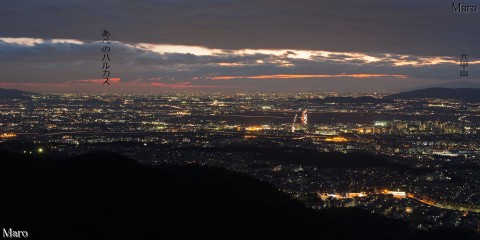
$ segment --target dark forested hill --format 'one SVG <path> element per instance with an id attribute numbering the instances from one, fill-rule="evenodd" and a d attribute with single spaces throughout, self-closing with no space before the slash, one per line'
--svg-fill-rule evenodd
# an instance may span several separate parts
<path id="1" fill-rule="evenodd" d="M 249 158 L 261 161 L 265 161 L 283 164 L 293 164 L 320 167 L 323 168 L 354 168 L 377 167 L 397 167 L 397 164 L 394 163 L 385 158 L 364 152 L 353 152 L 346 154 L 339 152 L 322 152 L 315 150 L 300 148 L 296 148 L 272 145 L 273 146 L 263 146 L 247 144 L 248 145 L 238 145 L 233 144 L 223 147 L 186 147 L 178 148 L 178 151 L 191 152 L 223 152 L 248 154 Z"/>
<path id="2" fill-rule="evenodd" d="M 451 99 L 455 99 L 467 101 L 476 102 L 480 101 L 480 88 L 425 88 L 427 89 L 422 89 L 395 94 L 385 97 L 385 99 L 395 99 L 397 98 L 402 99 L 425 98 L 430 98 Z"/>
<path id="3" fill-rule="evenodd" d="M 317 212 L 309 209 L 272 186 L 246 175 L 218 168 L 193 166 L 165 167 L 149 167 L 115 154 L 88 154 L 68 159 L 52 161 L 10 152 L 0 152 L 0 183 L 2 204 L 0 204 L 0 227 L 29 231 L 29 239 L 260 239 L 264 240 L 271 239 L 475 239 L 471 233 L 462 233 L 438 234 L 434 232 L 418 232 L 411 229 L 403 222 L 368 213 L 357 209 L 334 209 Z"/>
<path id="4" fill-rule="evenodd" d="M 6 89 L 0 88 L 0 98 L 17 99 L 30 99 L 32 95 L 35 95 L 35 93 L 28 92 L 20 90 L 14 89 Z"/>

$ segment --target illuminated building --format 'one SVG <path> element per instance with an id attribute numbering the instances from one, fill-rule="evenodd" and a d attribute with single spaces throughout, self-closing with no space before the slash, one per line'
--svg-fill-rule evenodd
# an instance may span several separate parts
<path id="1" fill-rule="evenodd" d="M 12 138 L 17 137 L 17 135 L 13 133 L 4 133 L 0 135 L 0 138 Z"/>
<path id="2" fill-rule="evenodd" d="M 346 138 L 342 137 L 334 137 L 330 138 L 326 138 L 325 141 L 330 142 L 347 142 L 348 140 Z"/>
<path id="3" fill-rule="evenodd" d="M 308 117 L 307 110 L 305 110 L 302 112 L 301 121 L 302 125 L 307 125 L 308 123 Z"/>
<path id="4" fill-rule="evenodd" d="M 387 189 L 386 189 L 381 193 L 389 195 L 390 194 L 397 198 L 406 198 L 407 196 L 406 192 L 400 191 L 391 191 Z"/>

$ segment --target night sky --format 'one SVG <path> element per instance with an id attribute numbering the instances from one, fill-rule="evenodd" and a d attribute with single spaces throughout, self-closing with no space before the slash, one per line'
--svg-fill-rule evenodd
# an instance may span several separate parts
<path id="1" fill-rule="evenodd" d="M 452 13 L 452 1 L 438 0 L 415 1 L 411 0 L 333 0 L 329 1 L 299 0 L 148 0 L 66 1 L 0 0 L 0 88 L 13 88 L 51 93 L 74 92 L 103 92 L 107 87 L 110 92 L 131 93 L 174 91 L 210 91 L 249 92 L 280 91 L 284 92 L 315 91 L 396 91 L 424 86 L 435 86 L 467 81 L 480 84 L 480 13 Z M 111 86 L 102 85 L 102 32 L 105 28 L 111 32 Z M 469 55 L 469 77 L 461 79 L 459 61 L 462 52 Z M 480 5 L 480 1 L 461 1 L 465 5 Z"/>

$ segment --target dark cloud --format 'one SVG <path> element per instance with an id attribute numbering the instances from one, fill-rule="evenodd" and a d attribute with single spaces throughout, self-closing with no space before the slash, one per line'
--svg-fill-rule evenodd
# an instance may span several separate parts
<path id="1" fill-rule="evenodd" d="M 274 54 L 267 54 L 262 51 L 245 53 L 241 51 L 226 50 L 206 55 L 172 52 L 160 53 L 149 50 L 147 48 L 119 42 L 112 42 L 112 67 L 113 77 L 120 77 L 122 83 L 133 83 L 124 88 L 140 90 L 150 90 L 149 83 L 154 81 L 157 87 L 173 87 L 205 90 L 207 86 L 213 89 L 264 91 L 343 90 L 341 91 L 395 90 L 435 84 L 451 81 L 458 81 L 458 63 L 446 63 L 428 64 L 432 59 L 424 56 L 377 53 L 366 56 L 375 58 L 374 62 L 361 54 L 313 52 L 312 58 L 299 58 L 303 54 L 299 51 L 280 51 Z M 0 85 L 7 83 L 28 83 L 57 84 L 84 79 L 95 84 L 89 80 L 101 77 L 101 44 L 97 41 L 86 41 L 80 44 L 44 39 L 37 39 L 38 43 L 29 45 L 5 42 L 0 40 Z M 237 78 L 223 81 L 213 80 L 214 76 L 245 76 L 295 74 L 301 75 L 344 74 L 368 74 L 407 75 L 408 79 L 392 77 L 378 77 L 367 79 L 347 78 L 323 78 L 259 79 Z M 472 63 L 469 67 L 471 80 L 480 78 L 474 74 L 480 71 L 480 65 Z M 396 65 L 402 61 L 414 62 L 409 65 Z M 445 60 L 458 61 L 453 56 Z"/>
<path id="2" fill-rule="evenodd" d="M 134 43 L 141 42 L 206 46 L 211 48 L 232 49 L 252 48 L 259 49 L 310 49 L 349 52 L 394 53 L 400 54 L 442 56 L 456 56 L 464 50 L 473 56 L 480 56 L 480 48 L 478 43 L 480 32 L 475 30 L 480 22 L 480 14 L 452 14 L 452 1 L 440 0 L 413 1 L 383 0 L 329 0 L 325 1 L 305 0 L 126 0 L 89 1 L 85 0 L 72 1 L 48 0 L 44 1 L 24 0 L 3 1 L 0 10 L 0 36 L 9 37 L 68 38 L 73 39 L 94 40 L 100 38 L 100 31 L 107 26 L 112 32 L 112 38 L 121 41 Z M 461 1 L 466 4 L 478 4 L 478 1 Z"/>

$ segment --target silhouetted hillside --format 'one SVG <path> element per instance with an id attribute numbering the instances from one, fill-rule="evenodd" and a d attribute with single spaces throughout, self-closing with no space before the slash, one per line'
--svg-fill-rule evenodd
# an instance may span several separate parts
<path id="1" fill-rule="evenodd" d="M 338 152 L 321 152 L 313 150 L 296 150 L 276 149 L 275 151 L 271 151 L 260 154 L 260 158 L 271 161 L 276 161 L 280 163 L 314 166 L 324 168 L 354 168 L 377 167 L 395 167 L 395 164 L 382 157 L 360 152 L 355 152 L 346 154 Z"/>
<path id="2" fill-rule="evenodd" d="M 98 99 L 88 99 L 84 101 L 83 102 L 84 106 L 101 106 L 109 103 L 107 101 L 103 101 Z"/>
<path id="3" fill-rule="evenodd" d="M 6 89 L 0 88 L 0 98 L 19 99 L 30 99 L 32 95 L 35 95 L 35 93 L 29 92 L 24 91 L 15 89 Z"/>
<path id="4" fill-rule="evenodd" d="M 301 204 L 269 185 L 245 175 L 217 168 L 191 166 L 187 167 L 169 167 L 155 168 L 141 165 L 135 161 L 113 154 L 89 154 L 60 161 L 43 160 L 16 153 L 2 152 L 0 156 L 0 186 L 2 190 L 0 210 L 0 226 L 20 230 L 27 230 L 31 239 L 263 239 L 434 239 L 432 233 L 412 232 L 405 223 L 375 215 L 356 209 L 334 209 L 318 212 L 306 208 Z M 437 239 L 475 239 L 464 237 L 471 233 L 458 233 L 461 237 Z"/>
<path id="5" fill-rule="evenodd" d="M 431 88 L 475 88 L 480 89 L 480 84 L 475 82 L 465 81 L 452 81 L 454 82 L 449 82 L 440 84 L 430 85 L 418 87 L 403 89 L 402 92 L 404 92 L 422 89 Z"/>
<path id="6" fill-rule="evenodd" d="M 395 99 L 397 98 L 402 99 L 425 98 L 430 98 L 451 99 L 455 99 L 472 102 L 476 102 L 480 101 L 480 89 L 476 88 L 426 88 L 428 89 L 423 89 L 405 92 L 399 93 L 384 97 L 387 99 Z"/>
<path id="7" fill-rule="evenodd" d="M 188 147 L 180 148 L 180 150 L 198 152 L 202 151 L 211 152 L 226 152 L 250 154 L 252 159 L 289 164 L 307 165 L 325 168 L 352 168 L 375 167 L 394 167 L 397 165 L 382 157 L 362 152 L 354 152 L 346 154 L 338 152 L 322 152 L 315 150 L 277 146 L 269 146 L 269 147 L 247 144 L 249 145 L 231 145 L 223 147 L 212 147 L 208 148 L 200 147 Z"/>

